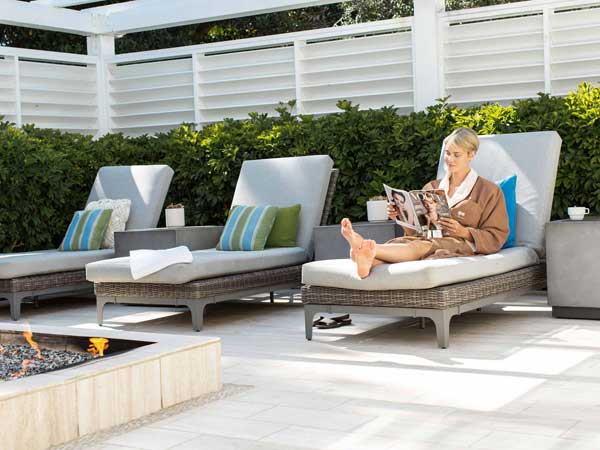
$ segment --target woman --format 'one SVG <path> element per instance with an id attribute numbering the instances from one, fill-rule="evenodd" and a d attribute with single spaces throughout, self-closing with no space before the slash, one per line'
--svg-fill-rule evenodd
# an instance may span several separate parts
<path id="1" fill-rule="evenodd" d="M 423 190 L 440 189 L 445 191 L 451 211 L 452 218 L 437 217 L 437 225 L 442 228 L 444 237 L 428 239 L 414 235 L 414 231 L 405 228 L 405 237 L 393 239 L 385 244 L 377 244 L 372 240 L 363 239 L 359 234 L 353 231 L 351 222 L 346 218 L 341 221 L 342 234 L 351 245 L 351 257 L 357 264 L 357 271 L 360 278 L 368 276 L 372 268 L 383 263 L 394 263 L 427 259 L 494 253 L 501 249 L 507 238 L 509 231 L 507 211 L 502 191 L 496 184 L 479 176 L 470 165 L 479 147 L 479 139 L 473 130 L 466 128 L 459 128 L 444 139 L 444 159 L 446 173 L 443 179 L 429 182 Z M 393 218 L 396 213 L 393 205 L 388 205 L 388 217 Z"/>

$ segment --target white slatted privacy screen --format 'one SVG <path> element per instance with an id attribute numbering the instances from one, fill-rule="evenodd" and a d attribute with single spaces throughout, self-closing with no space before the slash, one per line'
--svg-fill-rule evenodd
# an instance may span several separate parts
<path id="1" fill-rule="evenodd" d="M 294 48 L 292 44 L 287 46 L 221 54 L 199 54 L 196 59 L 199 120 L 201 124 L 220 121 L 225 117 L 243 119 L 248 117 L 248 113 L 253 112 L 273 114 L 278 102 L 295 99 Z"/>
<path id="2" fill-rule="evenodd" d="M 296 100 L 296 105 L 292 110 L 292 114 L 324 114 L 341 111 L 335 105 L 340 100 L 347 99 L 365 109 L 393 105 L 402 112 L 413 111 L 413 63 L 410 19 L 356 27 L 342 27 L 328 31 L 323 38 L 319 32 L 294 33 L 292 38 L 285 35 L 276 37 L 269 46 L 259 46 L 266 38 L 240 41 L 245 46 L 237 47 L 235 42 L 217 45 L 194 46 L 186 53 L 176 55 L 177 59 L 163 59 L 173 57 L 168 51 L 148 52 L 143 58 L 160 56 L 158 61 L 136 60 L 136 55 L 118 55 L 110 68 L 109 81 L 111 130 L 131 135 L 136 135 L 168 130 L 184 122 L 195 123 L 201 126 L 228 118 L 245 119 L 253 112 L 275 115 L 278 104 Z M 352 34 L 353 28 L 360 30 L 360 34 Z"/>
<path id="3" fill-rule="evenodd" d="M 507 104 L 516 99 L 535 97 L 540 91 L 562 96 L 583 81 L 600 82 L 600 0 L 534 1 L 437 14 L 438 42 L 430 42 L 437 50 L 437 65 L 429 63 L 414 53 L 414 40 L 424 35 L 413 29 L 414 18 L 408 18 L 219 43 L 110 56 L 104 69 L 97 68 L 98 57 L 4 48 L 0 47 L 0 115 L 18 124 L 34 123 L 39 126 L 90 133 L 117 132 L 133 135 L 166 131 L 185 122 L 201 126 L 228 118 L 245 119 L 251 111 L 274 115 L 278 103 L 295 100 L 294 114 L 326 114 L 339 111 L 335 104 L 340 100 L 350 100 L 362 109 L 395 106 L 401 115 L 418 109 L 415 94 L 419 80 L 415 78 L 417 64 L 427 64 L 427 70 L 439 70 L 440 86 L 427 86 L 432 99 L 450 95 L 450 102 L 465 106 L 491 101 Z M 108 105 L 107 129 L 98 130 L 98 96 Z"/>
<path id="4" fill-rule="evenodd" d="M 96 81 L 97 71 L 96 66 L 82 61 L 95 59 L 85 56 L 80 57 L 71 55 L 63 59 L 64 54 L 46 52 L 22 51 L 26 56 L 0 56 L 0 109 L 0 114 L 6 120 L 19 124 L 33 123 L 42 128 L 54 128 L 66 131 L 93 134 L 98 131 L 97 88 Z M 36 60 L 30 57 L 36 55 Z M 80 58 L 82 62 L 76 62 Z"/>
<path id="5" fill-rule="evenodd" d="M 478 18 L 474 15 L 456 18 L 450 13 L 444 18 L 445 32 L 443 56 L 444 80 L 444 94 L 452 96 L 450 101 L 460 104 L 472 104 L 487 101 L 497 101 L 504 104 L 516 99 L 534 97 L 540 92 L 547 92 L 556 95 L 564 95 L 583 81 L 600 82 L 600 5 L 590 4 L 580 5 L 574 0 L 571 5 L 552 10 L 539 8 L 533 10 L 521 9 L 510 15 Z"/>
<path id="6" fill-rule="evenodd" d="M 0 57 L 0 116 L 3 116 L 5 120 L 16 123 L 17 121 L 17 113 L 16 82 L 15 78 L 16 68 L 16 63 L 15 58 L 5 57 Z"/>
<path id="7" fill-rule="evenodd" d="M 195 122 L 192 58 L 179 59 L 135 64 L 117 65 L 110 67 L 109 83 L 109 102 L 111 109 L 111 131 L 132 135 L 166 131 L 184 122 L 191 123 Z"/>
<path id="8" fill-rule="evenodd" d="M 551 93 L 557 95 L 563 95 L 574 88 L 580 83 L 584 81 L 600 82 L 600 7 L 580 9 L 568 9 L 557 11 L 552 15 L 551 26 L 551 33 L 552 37 L 550 53 Z"/>
<path id="9" fill-rule="evenodd" d="M 497 101 L 504 103 L 517 99 L 535 96 L 539 92 L 543 92 L 545 87 L 544 70 L 543 18 L 541 14 L 529 16 L 457 23 L 449 23 L 446 30 L 446 39 L 444 43 L 445 94 L 450 96 L 450 102 L 461 104 L 479 103 L 485 101 Z"/>

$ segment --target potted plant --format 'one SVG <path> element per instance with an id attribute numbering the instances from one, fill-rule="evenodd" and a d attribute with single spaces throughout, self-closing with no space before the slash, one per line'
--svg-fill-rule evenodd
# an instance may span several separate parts
<path id="1" fill-rule="evenodd" d="M 387 197 L 383 196 L 376 196 L 370 198 L 367 202 L 367 216 L 369 222 L 383 221 L 388 220 L 387 211 Z"/>
<path id="2" fill-rule="evenodd" d="M 180 203 L 176 204 L 171 203 L 166 207 L 165 212 L 165 217 L 166 227 L 185 227 L 185 220 L 184 205 Z"/>

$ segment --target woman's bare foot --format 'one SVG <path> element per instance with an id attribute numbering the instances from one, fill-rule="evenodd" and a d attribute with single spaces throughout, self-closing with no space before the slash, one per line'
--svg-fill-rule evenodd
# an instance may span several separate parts
<path id="1" fill-rule="evenodd" d="M 361 279 L 367 277 L 370 272 L 376 255 L 376 251 L 375 246 L 376 244 L 374 240 L 363 240 L 361 247 L 357 249 L 353 249 L 353 253 L 354 259 L 357 264 L 357 271 L 358 275 Z"/>
<path id="2" fill-rule="evenodd" d="M 341 233 L 351 246 L 351 250 L 356 249 L 361 247 L 363 242 L 363 237 L 357 233 L 353 230 L 351 222 L 348 218 L 344 218 L 341 222 Z"/>

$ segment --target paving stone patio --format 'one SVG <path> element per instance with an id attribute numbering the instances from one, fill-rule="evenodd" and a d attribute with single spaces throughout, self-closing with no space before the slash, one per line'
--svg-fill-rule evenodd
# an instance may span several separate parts
<path id="1" fill-rule="evenodd" d="M 109 433 L 101 444 L 91 447 L 82 443 L 79 447 L 93 450 L 168 449 L 210 450 L 231 449 L 434 450 L 485 449 L 489 450 L 550 449 L 597 450 L 600 446 L 600 322 L 552 319 L 545 295 L 541 291 L 453 319 L 449 349 L 437 349 L 433 324 L 422 331 L 415 320 L 354 315 L 354 326 L 316 332 L 312 343 L 304 339 L 302 304 L 289 304 L 284 296 L 275 305 L 259 299 L 238 303 L 219 304 L 208 310 L 204 334 L 223 338 L 223 383 L 252 386 L 211 402 L 192 407 L 133 430 Z M 107 326 L 132 331 L 192 334 L 189 312 L 173 308 L 106 307 Z M 38 324 L 95 329 L 95 306 L 92 299 L 56 299 L 41 303 L 40 307 L 25 306 L 23 317 L 33 325 Z M 0 305 L 0 326 L 10 320 L 8 308 Z"/>

